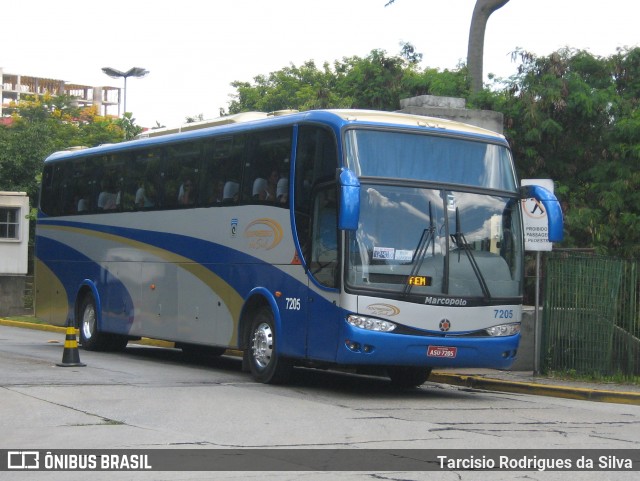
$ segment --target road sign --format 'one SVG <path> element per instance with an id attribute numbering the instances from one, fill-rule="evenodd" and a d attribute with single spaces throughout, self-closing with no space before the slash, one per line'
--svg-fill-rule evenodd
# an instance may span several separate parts
<path id="1" fill-rule="evenodd" d="M 552 244 L 548 239 L 548 222 L 546 210 L 542 203 L 532 198 L 521 200 L 521 206 L 523 217 L 525 241 L 525 251 L 552 251 Z M 552 192 L 554 191 L 554 185 L 552 179 L 522 179 L 521 185 L 539 185 Z"/>

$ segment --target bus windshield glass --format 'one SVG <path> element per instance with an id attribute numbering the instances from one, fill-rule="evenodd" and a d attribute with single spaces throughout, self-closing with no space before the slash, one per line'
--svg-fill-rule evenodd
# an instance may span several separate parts
<path id="1" fill-rule="evenodd" d="M 348 232 L 347 287 L 365 293 L 381 292 L 413 302 L 425 302 L 425 296 L 451 296 L 483 299 L 488 302 L 521 296 L 522 259 L 521 220 L 515 180 L 508 148 L 497 144 L 454 138 L 377 130 L 352 130 L 347 133 L 347 165 L 361 178 L 359 226 L 357 230 Z"/>
<path id="2" fill-rule="evenodd" d="M 435 295 L 483 298 L 487 301 L 521 296 L 522 244 L 520 240 L 521 230 L 519 204 L 515 198 L 439 189 L 404 187 L 364 183 L 361 187 L 361 207 L 359 229 L 348 233 L 347 285 L 356 290 L 386 291 L 393 297 L 400 297 L 424 303 L 425 295 Z"/>
<path id="3" fill-rule="evenodd" d="M 358 177 L 374 177 L 395 178 L 461 185 L 512 192 L 516 192 L 516 182 L 509 151 L 504 145 L 441 136 L 387 131 L 358 129 L 348 131 L 346 136 L 347 158 L 348 166 Z"/>

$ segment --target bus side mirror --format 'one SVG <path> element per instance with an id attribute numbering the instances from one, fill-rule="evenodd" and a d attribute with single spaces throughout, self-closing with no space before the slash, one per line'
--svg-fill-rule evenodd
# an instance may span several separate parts
<path id="1" fill-rule="evenodd" d="M 523 199 L 534 198 L 543 204 L 546 212 L 548 224 L 548 238 L 550 242 L 561 242 L 563 239 L 563 216 L 561 207 L 559 202 L 555 195 L 544 187 L 536 185 L 521 186 L 520 192 Z"/>
<path id="2" fill-rule="evenodd" d="M 338 224 L 338 228 L 342 230 L 357 230 L 359 221 L 360 203 L 360 183 L 355 173 L 348 169 L 342 169 L 339 173 L 340 199 L 340 203 Z"/>

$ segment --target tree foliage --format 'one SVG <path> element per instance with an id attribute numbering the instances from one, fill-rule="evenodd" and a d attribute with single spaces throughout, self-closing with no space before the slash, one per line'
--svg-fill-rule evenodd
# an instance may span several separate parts
<path id="1" fill-rule="evenodd" d="M 515 52 L 522 62 L 516 75 L 505 82 L 502 89 L 485 98 L 485 106 L 503 112 L 505 116 L 505 131 L 513 150 L 520 177 L 554 178 L 565 210 L 567 239 L 564 245 L 575 247 L 594 247 L 600 252 L 640 257 L 640 115 L 638 108 L 640 93 L 640 48 L 620 50 L 610 57 L 602 58 L 581 50 L 563 49 L 543 58 L 524 51 Z"/>
<path id="2" fill-rule="evenodd" d="M 75 146 L 93 146 L 105 143 L 115 143 L 134 136 L 141 131 L 129 113 L 122 119 L 114 119 L 98 115 L 96 107 L 81 108 L 76 105 L 73 98 L 65 95 L 55 96 L 46 95 L 35 98 L 25 98 L 13 105 L 14 111 L 11 122 L 0 127 L 0 190 L 26 192 L 31 199 L 37 199 L 38 191 L 38 181 L 43 159 L 53 152 Z"/>
<path id="3" fill-rule="evenodd" d="M 385 110 L 398 110 L 400 98 L 426 94 L 464 96 L 468 94 L 466 69 L 462 68 L 453 71 L 432 69 L 419 70 L 417 63 L 421 56 L 410 43 L 403 43 L 400 55 L 388 55 L 386 51 L 377 49 L 371 51 L 366 57 L 352 56 L 330 64 L 326 63 L 319 69 L 313 61 L 307 61 L 302 66 L 291 65 L 268 75 L 255 76 L 253 82 L 235 81 L 231 85 L 237 90 L 229 106 L 229 114 L 254 110 L 267 112 L 286 109 L 307 110 L 325 108 L 361 108 Z"/>

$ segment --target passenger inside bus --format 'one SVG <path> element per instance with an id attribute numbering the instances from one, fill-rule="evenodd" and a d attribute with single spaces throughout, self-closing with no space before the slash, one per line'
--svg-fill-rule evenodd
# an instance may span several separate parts
<path id="1" fill-rule="evenodd" d="M 214 205 L 222 203 L 223 199 L 224 185 L 225 185 L 223 181 L 218 179 L 214 179 L 212 183 L 211 191 L 210 192 L 208 202 L 209 205 Z"/>
<path id="2" fill-rule="evenodd" d="M 97 205 L 99 210 L 113 210 L 117 208 L 119 197 L 117 193 L 113 182 L 109 180 L 102 180 L 101 184 L 102 190 L 99 195 Z"/>
<path id="3" fill-rule="evenodd" d="M 180 187 L 178 197 L 178 204 L 183 206 L 188 205 L 193 205 L 195 202 L 196 194 L 194 186 L 191 178 L 186 178 Z"/>
<path id="4" fill-rule="evenodd" d="M 149 190 L 143 181 L 141 181 L 135 195 L 135 204 L 136 208 L 150 208 L 154 206 L 154 203 L 149 194 Z"/>
<path id="5" fill-rule="evenodd" d="M 280 177 L 277 169 L 271 169 L 267 178 L 261 177 L 256 178 L 253 184 L 252 196 L 254 200 L 269 202 L 273 202 L 276 200 L 277 186 Z"/>

